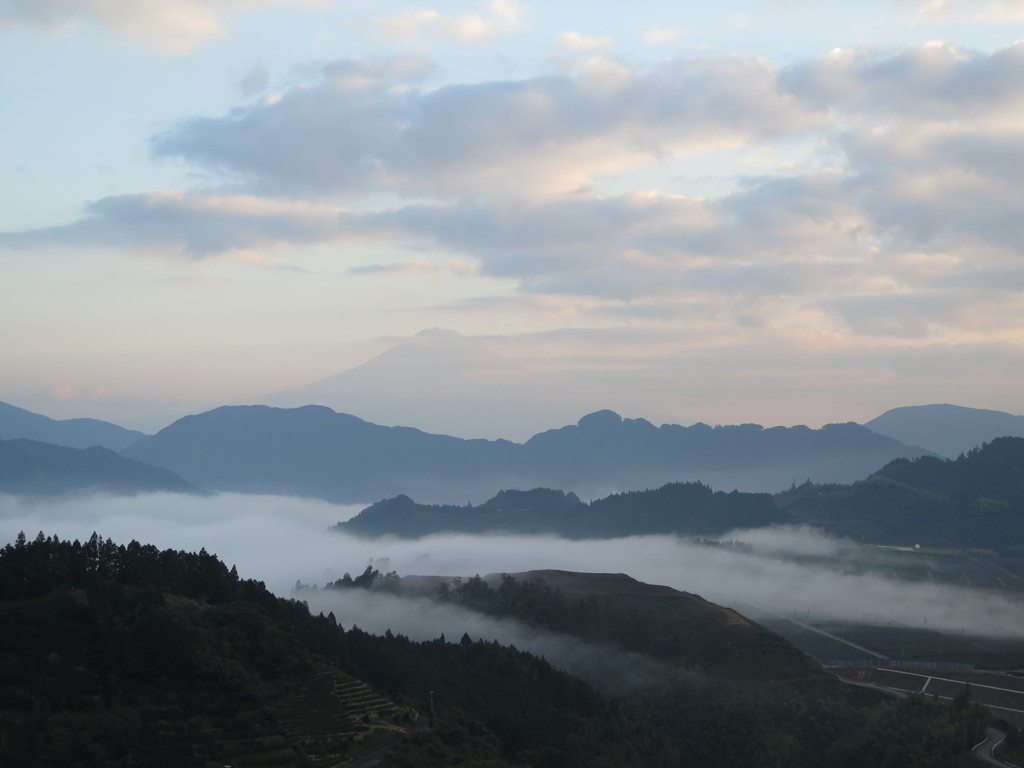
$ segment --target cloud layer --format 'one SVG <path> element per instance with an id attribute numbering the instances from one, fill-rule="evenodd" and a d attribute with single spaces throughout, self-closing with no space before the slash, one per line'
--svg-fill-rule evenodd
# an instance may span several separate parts
<path id="1" fill-rule="evenodd" d="M 83 21 L 126 37 L 140 39 L 154 44 L 168 52 L 179 55 L 191 53 L 196 47 L 227 34 L 223 23 L 226 16 L 274 5 L 302 6 L 314 4 L 317 0 L 160 0 L 156 2 L 137 2 L 133 0 L 3 0 L 0 4 L 0 22 L 26 24 L 48 28 L 56 28 Z"/>
<path id="2" fill-rule="evenodd" d="M 137 175 L 85 186 L 93 198 L 76 219 L 21 226 L 12 211 L 0 245 L 11 270 L 9 323 L 25 327 L 7 351 L 18 371 L 33 369 L 45 348 L 50 367 L 10 387 L 25 393 L 56 381 L 123 392 L 108 372 L 125 365 L 154 370 L 166 363 L 181 371 L 238 350 L 241 333 L 219 334 L 226 325 L 251 329 L 249 367 L 239 364 L 235 390 L 242 399 L 324 378 L 365 360 L 393 339 L 436 324 L 512 349 L 535 385 L 569 422 L 597 406 L 664 420 L 800 422 L 869 417 L 909 402 L 952 402 L 1019 411 L 1019 381 L 1024 352 L 1024 90 L 1024 43 L 981 51 L 943 42 L 880 48 L 867 45 L 776 59 L 699 48 L 702 20 L 647 14 L 620 28 L 599 14 L 587 21 L 508 1 L 457 5 L 333 8 L 286 52 L 252 43 L 216 64 L 224 81 L 173 107 L 156 88 L 149 98 L 166 104 L 143 144 L 164 174 L 147 189 Z M 214 20 L 202 30 L 222 30 L 233 14 L 256 10 L 258 0 L 174 1 L 128 8 L 113 0 L 0 2 L 0 18 L 60 25 L 83 19 L 151 41 L 175 25 L 157 20 L 153 8 Z M 128 341 L 97 361 L 89 378 L 59 368 L 73 357 L 47 323 L 67 312 L 82 339 L 112 338 L 82 297 L 132 293 L 140 300 L 124 302 L 151 357 L 134 356 Z M 171 322 L 157 328 L 150 309 L 174 292 L 181 307 L 205 301 L 209 330 L 174 339 Z M 937 2 L 925 8 L 934 20 L 1018 10 L 1020 3 Z M 475 380 L 450 395 L 463 404 L 486 390 Z M 174 375 L 162 370 L 147 381 L 165 394 Z M 224 287 L 201 294 L 187 286 L 213 277 Z M 294 268 L 286 282 L 277 270 L 245 271 L 245 265 Z M 325 58 L 289 69 L 296 55 Z M 346 37 L 329 23 L 353 22 Z M 366 45 L 339 46 L 362 34 Z"/>
<path id="3" fill-rule="evenodd" d="M 893 51 L 843 50 L 782 68 L 748 56 L 670 59 L 644 70 L 603 58 L 582 56 L 568 69 L 533 78 L 424 87 L 433 64 L 419 55 L 340 60 L 322 66 L 319 79 L 219 117 L 189 119 L 153 138 L 155 156 L 184 160 L 249 191 L 128 194 L 96 201 L 78 223 L 0 236 L 0 246 L 94 245 L 206 257 L 242 251 L 268 252 L 329 242 L 368 240 L 476 262 L 481 274 L 514 280 L 521 292 L 609 299 L 636 305 L 654 301 L 713 307 L 735 327 L 775 327 L 779 333 L 962 342 L 1022 338 L 1024 194 L 1018 181 L 1024 169 L 1024 43 L 983 55 L 938 42 Z M 679 169 L 684 188 L 687 164 L 718 153 L 775 152 L 777 146 L 797 147 L 794 163 L 763 166 L 768 172 L 734 178 L 731 193 L 707 196 L 671 190 L 621 191 L 618 180 L 645 169 Z M 349 265 L 366 274 L 395 268 L 384 264 Z"/>
<path id="4" fill-rule="evenodd" d="M 383 571 L 397 570 L 399 574 L 462 576 L 552 568 L 572 571 L 626 573 L 645 582 L 672 586 L 718 603 L 794 616 L 890 622 L 956 631 L 1015 633 L 1024 625 L 1024 608 L 1003 596 L 924 582 L 897 582 L 885 576 L 886 562 L 851 545 L 806 530 L 782 529 L 735 532 L 727 537 L 749 542 L 751 552 L 696 545 L 675 537 L 637 537 L 613 540 L 570 541 L 547 537 L 443 535 L 412 541 L 368 540 L 324 532 L 328 525 L 356 511 L 320 502 L 274 497 L 227 495 L 198 499 L 170 495 L 123 498 L 100 497 L 31 503 L 0 496 L 0 541 L 13 541 L 20 529 L 31 537 L 39 530 L 65 538 L 87 539 L 93 530 L 122 544 L 134 538 L 164 548 L 205 549 L 236 566 L 243 577 L 258 578 L 279 594 L 288 594 L 297 579 L 307 584 L 337 580 L 346 571 L 357 574 L 370 562 Z M 332 598 L 339 621 L 383 632 L 386 628 L 420 637 L 435 637 L 442 631 L 453 639 L 465 632 L 513 637 L 507 631 L 457 611 L 434 613 L 421 603 Z"/>

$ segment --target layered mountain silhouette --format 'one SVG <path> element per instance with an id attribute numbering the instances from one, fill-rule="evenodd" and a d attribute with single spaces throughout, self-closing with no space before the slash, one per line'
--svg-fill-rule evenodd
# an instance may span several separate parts
<path id="1" fill-rule="evenodd" d="M 1024 438 L 999 438 L 953 461 L 926 455 L 913 460 L 897 459 L 866 478 L 850 484 L 802 484 L 777 494 L 714 491 L 701 483 L 670 483 L 658 489 L 615 494 L 586 503 L 573 494 L 555 490 L 503 491 L 480 505 L 419 504 L 404 494 L 375 503 L 334 529 L 355 535 L 415 538 L 444 532 L 473 533 L 490 532 L 535 535 L 551 534 L 569 538 L 603 538 L 659 534 L 718 537 L 730 531 L 782 524 L 812 526 L 842 537 L 868 542 L 894 542 L 987 549 L 1018 558 L 1024 547 Z M 1015 578 L 1005 569 L 1002 576 Z"/>
<path id="2" fill-rule="evenodd" d="M 75 448 L 85 448 L 96 445 L 118 452 L 147 435 L 141 432 L 130 430 L 108 422 L 89 418 L 56 420 L 0 401 L 0 439 L 26 438 L 32 440 Z"/>
<path id="3" fill-rule="evenodd" d="M 934 404 L 895 408 L 866 423 L 866 427 L 877 433 L 891 437 L 905 443 L 921 446 L 944 457 L 953 458 L 995 438 L 1002 437 L 1024 437 L 1024 417 L 993 410 L 970 408 L 948 404 Z"/>
<path id="4" fill-rule="evenodd" d="M 659 487 L 669 482 L 700 481 L 720 490 L 777 491 L 805 478 L 820 482 L 849 482 L 863 477 L 896 458 L 918 456 L 927 453 L 853 423 L 829 425 L 817 430 L 797 426 L 765 429 L 753 424 L 725 427 L 664 425 L 657 427 L 643 419 L 624 419 L 610 410 L 585 415 L 577 424 L 543 432 L 520 444 L 502 440 L 468 440 L 402 427 L 382 427 L 322 406 L 282 409 L 263 406 L 228 406 L 185 418 L 126 449 L 124 455 L 167 468 L 189 481 L 208 490 L 304 495 L 342 502 L 359 502 L 406 494 L 425 502 L 450 503 L 489 499 L 497 489 L 551 487 L 570 490 L 585 498 L 596 498 L 616 491 Z"/>
<path id="5" fill-rule="evenodd" d="M 55 445 L 27 439 L 0 440 L 0 492 L 17 495 L 57 495 L 79 492 L 101 492 L 123 495 L 162 491 L 166 492 L 197 493 L 197 488 L 168 470 L 126 458 L 108 449 L 98 446 L 81 449 Z"/>

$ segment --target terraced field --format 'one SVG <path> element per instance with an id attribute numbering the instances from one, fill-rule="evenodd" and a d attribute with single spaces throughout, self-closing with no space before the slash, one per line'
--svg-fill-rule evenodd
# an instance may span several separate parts
<path id="1" fill-rule="evenodd" d="M 401 709 L 389 700 L 375 693 L 364 683 L 329 667 L 322 666 L 284 691 L 264 691 L 265 696 L 250 695 L 230 696 L 211 692 L 207 700 L 201 695 L 190 700 L 195 713 L 186 719 L 181 718 L 179 708 L 153 707 L 140 713 L 160 743 L 185 745 L 198 764 L 211 768 L 309 768 L 339 768 L 368 751 L 381 748 L 405 735 L 417 720 L 417 713 L 410 709 Z"/>
<path id="2" fill-rule="evenodd" d="M 389 700 L 375 693 L 363 682 L 330 668 L 323 668 L 303 681 L 301 685 L 271 708 L 290 741 L 300 747 L 308 760 L 318 768 L 327 768 L 342 764 L 366 747 L 399 738 L 409 731 L 417 716 L 413 710 L 402 710 Z"/>

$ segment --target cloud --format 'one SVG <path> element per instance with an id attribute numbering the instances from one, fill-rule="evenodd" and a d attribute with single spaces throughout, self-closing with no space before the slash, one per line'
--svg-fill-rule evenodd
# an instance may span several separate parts
<path id="1" fill-rule="evenodd" d="M 310 244 L 338 238 L 341 234 L 337 208 L 276 201 L 246 196 L 205 196 L 174 192 L 111 196 L 89 204 L 84 218 L 71 224 L 16 233 L 0 234 L 0 247 L 29 248 L 57 246 L 123 248 L 136 252 L 149 252 L 195 259 L 235 253 L 249 260 L 259 257 L 254 251 L 275 248 L 282 244 Z"/>
<path id="2" fill-rule="evenodd" d="M 682 34 L 681 30 L 664 28 L 657 28 L 646 31 L 643 37 L 645 45 L 653 46 L 664 44 L 680 38 Z"/>
<path id="3" fill-rule="evenodd" d="M 611 645 L 586 642 L 570 635 L 558 634 L 536 628 L 511 619 L 491 617 L 449 604 L 440 604 L 427 598 L 411 598 L 354 589 L 298 593 L 298 597 L 306 601 L 313 612 L 335 615 L 346 628 L 357 626 L 364 631 L 382 635 L 391 628 L 415 641 L 433 640 L 444 634 L 449 641 L 455 641 L 465 633 L 475 640 L 496 641 L 545 658 L 551 664 L 586 680 L 600 690 L 617 693 L 627 690 L 664 685 L 667 679 L 695 679 L 695 673 L 681 673 L 679 669 L 647 657 Z"/>
<path id="4" fill-rule="evenodd" d="M 512 81 L 489 81 L 420 91 L 412 88 L 420 71 L 397 72 L 356 89 L 332 76 L 333 71 L 374 66 L 364 61 L 338 61 L 324 68 L 320 84 L 289 90 L 273 103 L 266 102 L 222 117 L 189 120 L 154 139 L 153 149 L 158 157 L 174 157 L 232 174 L 265 191 L 286 194 L 362 194 L 385 189 L 405 195 L 519 197 L 551 196 L 590 186 L 600 176 L 665 159 L 802 133 L 824 125 L 825 113 L 800 103 L 780 87 L 777 70 L 765 62 L 746 56 L 714 60 L 671 60 L 643 72 L 602 59 L 583 60 L 576 72 Z M 377 65 L 391 69 L 394 58 Z"/>
<path id="5" fill-rule="evenodd" d="M 918 9 L 913 19 L 914 24 L 952 20 L 991 24 L 1015 23 L 1024 20 L 1024 3 L 1019 0 L 958 0 L 926 0 Z"/>
<path id="6" fill-rule="evenodd" d="M 238 86 L 243 96 L 252 96 L 262 92 L 267 88 L 269 81 L 269 73 L 261 62 L 257 62 L 249 72 L 239 80 Z"/>
<path id="7" fill-rule="evenodd" d="M 354 275 L 439 275 L 444 272 L 465 276 L 474 275 L 478 271 L 472 263 L 464 260 L 452 259 L 445 261 L 425 259 L 416 259 L 411 261 L 394 263 L 361 265 L 349 268 L 346 273 Z"/>
<path id="8" fill-rule="evenodd" d="M 385 39 L 422 44 L 442 41 L 458 45 L 489 46 L 498 35 L 514 33 L 521 28 L 525 6 L 513 0 L 491 0 L 483 13 L 447 16 L 433 9 L 418 8 L 408 9 L 394 16 L 375 18 L 374 23 L 378 36 Z"/>
<path id="9" fill-rule="evenodd" d="M 885 52 L 868 49 L 836 49 L 826 56 L 802 62 L 786 69 L 780 76 L 786 88 L 796 97 L 859 119 L 881 117 L 919 124 L 935 120 L 961 120 L 967 117 L 992 117 L 1020 107 L 1024 99 L 1017 85 L 1024 70 L 1024 43 L 1018 42 L 989 54 L 969 52 L 945 41 L 911 45 L 895 51 Z"/>
<path id="10" fill-rule="evenodd" d="M 223 24 L 226 17 L 272 5 L 300 6 L 313 4 L 316 0 L 162 0 L 151 2 L 137 2 L 133 0 L 6 0 L 0 3 L 0 23 L 28 24 L 45 28 L 56 28 L 66 24 L 84 21 L 126 37 L 147 41 L 170 53 L 185 56 L 197 47 L 227 34 Z"/>
<path id="11" fill-rule="evenodd" d="M 610 37 L 589 37 L 574 31 L 560 34 L 560 41 L 563 48 L 570 51 L 592 51 L 609 45 L 612 41 Z"/>
<path id="12" fill-rule="evenodd" d="M 0 235 L 0 246 L 132 246 L 199 258 L 225 253 L 252 258 L 286 246 L 359 239 L 390 242 L 416 252 L 414 263 L 356 266 L 361 274 L 420 269 L 455 258 L 470 267 L 462 272 L 513 280 L 521 293 L 595 301 L 620 321 L 664 322 L 666 306 L 683 336 L 735 343 L 771 340 L 820 348 L 827 344 L 872 346 L 912 339 L 955 345 L 994 340 L 1019 350 L 1024 326 L 1020 291 L 1024 160 L 1024 43 L 985 54 L 938 42 L 890 51 L 840 50 L 781 69 L 749 56 L 667 61 L 642 70 L 599 56 L 574 57 L 573 68 L 544 76 L 423 88 L 433 64 L 418 56 L 338 60 L 318 68 L 318 81 L 216 118 L 189 119 L 153 139 L 154 155 L 183 159 L 251 190 L 251 195 L 169 193 L 112 197 L 91 204 L 80 221 L 60 227 Z M 730 193 L 703 198 L 660 190 L 606 193 L 602 185 L 622 174 L 716 152 L 771 149 L 777 142 L 800 140 L 807 146 L 801 161 L 736 180 Z M 289 197 L 322 202 L 281 202 Z"/>
<path id="13" fill-rule="evenodd" d="M 444 535 L 415 540 L 362 539 L 324 532 L 326 527 L 353 510 L 306 499 L 227 494 L 199 499 L 167 494 L 127 498 L 97 496 L 71 500 L 31 502 L 0 496 L 0 541 L 13 542 L 20 529 L 30 537 L 40 530 L 63 539 L 87 539 L 93 530 L 122 544 L 134 539 L 163 548 L 206 550 L 237 567 L 241 577 L 262 579 L 276 593 L 287 596 L 296 581 L 321 584 L 361 570 L 370 562 L 403 575 L 420 574 L 463 576 L 550 568 L 586 572 L 625 573 L 647 583 L 668 585 L 725 605 L 739 605 L 786 615 L 812 615 L 817 618 L 888 621 L 945 630 L 1002 633 L 1019 632 L 1024 623 L 1024 608 L 1002 595 L 930 583 L 889 579 L 890 556 L 828 538 L 812 530 L 782 529 L 733 532 L 725 537 L 750 543 L 751 552 L 697 545 L 676 537 L 636 537 L 608 540 L 571 541 L 548 537 Z M 333 607 L 340 623 L 427 637 L 443 631 L 451 640 L 468 631 L 472 636 L 493 636 L 520 645 L 527 630 L 514 623 L 492 622 L 469 613 L 415 601 L 398 601 L 376 596 L 370 601 L 329 597 L 343 601 Z"/>

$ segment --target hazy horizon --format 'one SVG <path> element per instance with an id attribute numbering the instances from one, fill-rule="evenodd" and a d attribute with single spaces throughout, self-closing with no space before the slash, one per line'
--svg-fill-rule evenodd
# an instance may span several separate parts
<path id="1" fill-rule="evenodd" d="M 1 400 L 56 418 L 92 417 L 151 432 L 183 415 L 223 405 L 317 393 L 314 400 L 370 420 L 474 437 L 521 437 L 604 408 L 657 422 L 818 426 L 829 421 L 865 421 L 903 404 L 950 403 L 1020 414 L 1024 366 L 1023 143 L 1024 5 L 1018 0 L 913 0 L 845 5 L 746 0 L 698 7 L 655 3 L 538 4 L 509 0 L 443 0 L 421 7 L 394 0 L 156 0 L 149 2 L 51 0 L 0 6 L 4 161 L 0 166 Z"/>

